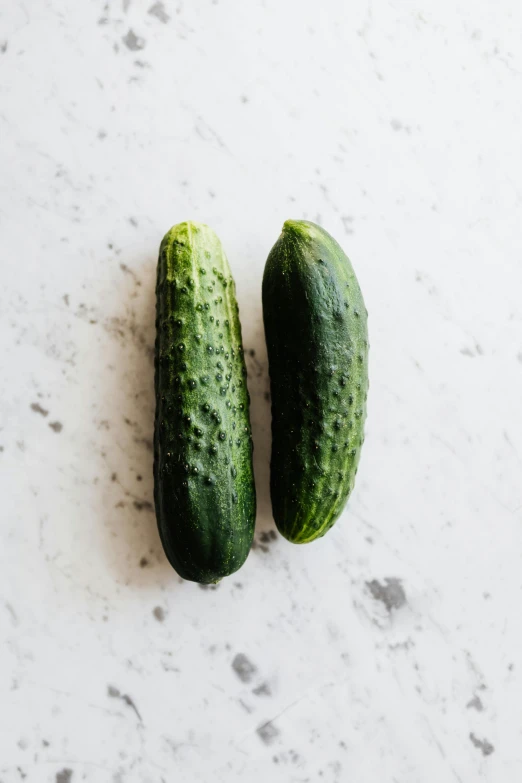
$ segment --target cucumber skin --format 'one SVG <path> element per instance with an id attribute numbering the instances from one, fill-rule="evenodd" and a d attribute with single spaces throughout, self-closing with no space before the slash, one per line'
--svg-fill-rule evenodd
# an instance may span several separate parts
<path id="1" fill-rule="evenodd" d="M 368 347 L 367 312 L 359 285 L 349 260 L 340 246 L 324 229 L 308 221 L 287 221 L 266 262 L 263 280 L 263 311 L 271 384 L 272 412 L 271 498 L 274 519 L 281 534 L 294 543 L 307 543 L 324 535 L 339 517 L 353 488 L 363 442 L 368 386 Z"/>
<path id="2" fill-rule="evenodd" d="M 154 438 L 154 499 L 159 532 L 167 558 L 182 578 L 201 583 L 214 583 L 239 569 L 248 555 L 253 539 L 256 503 L 252 458 L 252 442 L 249 418 L 249 398 L 235 285 L 219 238 L 204 224 L 186 222 L 174 226 L 162 239 L 157 269 L 156 308 L 155 381 L 156 407 Z"/>

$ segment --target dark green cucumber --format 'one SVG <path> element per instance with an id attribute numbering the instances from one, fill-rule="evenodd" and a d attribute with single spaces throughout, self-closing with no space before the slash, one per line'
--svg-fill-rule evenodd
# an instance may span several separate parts
<path id="1" fill-rule="evenodd" d="M 278 240 L 268 256 L 263 279 L 263 312 L 270 371 L 272 406 L 271 496 L 274 519 L 279 530 L 289 540 L 296 543 L 310 542 L 326 533 L 338 518 L 354 485 L 364 434 L 368 385 L 368 351 L 367 312 L 359 285 L 349 260 L 337 242 L 321 227 L 306 221 L 287 221 Z"/>
<path id="2" fill-rule="evenodd" d="M 155 371 L 156 410 L 154 442 L 154 498 L 160 536 L 167 558 L 181 577 L 201 583 L 212 583 L 236 571 L 246 559 L 253 539 L 256 503 L 252 459 L 252 443 L 249 416 L 249 399 L 235 286 L 226 256 L 218 238 L 207 225 L 187 222 L 173 227 L 164 237 L 160 247 L 157 276 Z"/>

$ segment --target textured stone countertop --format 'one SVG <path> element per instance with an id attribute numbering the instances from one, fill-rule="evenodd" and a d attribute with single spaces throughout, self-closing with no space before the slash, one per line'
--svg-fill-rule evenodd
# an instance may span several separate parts
<path id="1" fill-rule="evenodd" d="M 522 779 L 522 480 L 522 146 L 522 11 L 519 2 L 349 3 L 344 0 L 213 0 L 115 1 L 13 0 L 0 8 L 0 586 L 0 783 L 454 783 L 519 783 Z M 215 587 L 204 588 L 178 579 L 161 550 L 152 505 L 153 350 L 155 265 L 160 238 L 172 224 L 188 219 L 209 223 L 222 239 L 236 279 L 249 375 L 259 505 L 255 544 L 243 569 Z M 270 402 L 260 294 L 264 261 L 287 217 L 318 221 L 339 240 L 354 263 L 369 309 L 371 383 L 367 435 L 355 490 L 343 517 L 326 537 L 306 547 L 293 546 L 276 534 L 269 504 Z"/>

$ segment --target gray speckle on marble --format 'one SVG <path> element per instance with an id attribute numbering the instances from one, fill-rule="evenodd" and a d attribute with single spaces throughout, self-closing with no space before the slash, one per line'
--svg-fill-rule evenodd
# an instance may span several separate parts
<path id="1" fill-rule="evenodd" d="M 7 602 L 6 601 L 5 606 L 11 618 L 11 621 L 14 626 L 17 626 L 19 622 L 18 617 L 15 611 L 11 605 L 11 604 Z"/>
<path id="2" fill-rule="evenodd" d="M 397 119 L 393 119 L 389 122 L 393 130 L 397 132 L 399 131 L 403 131 L 408 134 L 412 133 L 411 132 L 411 128 L 407 125 L 406 125 L 399 120 Z"/>
<path id="3" fill-rule="evenodd" d="M 253 694 L 257 696 L 271 696 L 271 689 L 269 683 L 263 682 L 258 686 L 253 689 Z"/>
<path id="4" fill-rule="evenodd" d="M 238 702 L 243 709 L 249 714 L 252 714 L 253 710 L 253 708 L 242 699 L 239 699 Z"/>
<path id="5" fill-rule="evenodd" d="M 45 409 L 37 402 L 33 403 L 30 405 L 32 411 L 41 415 L 46 418 L 49 412 L 49 411 Z"/>
<path id="6" fill-rule="evenodd" d="M 155 16 L 158 20 L 164 24 L 168 23 L 170 17 L 166 11 L 165 7 L 163 2 L 156 2 L 149 8 L 148 13 L 153 16 Z"/>
<path id="7" fill-rule="evenodd" d="M 265 745 L 269 745 L 273 743 L 277 738 L 281 734 L 279 730 L 272 721 L 268 721 L 260 726 L 256 731 L 258 735 Z"/>
<path id="8" fill-rule="evenodd" d="M 165 610 L 160 606 L 156 606 L 153 610 L 153 615 L 158 622 L 164 622 L 165 618 Z"/>
<path id="9" fill-rule="evenodd" d="M 128 33 L 121 39 L 127 48 L 131 51 L 140 51 L 145 48 L 146 43 L 144 38 L 136 35 L 132 29 L 129 29 Z"/>
<path id="10" fill-rule="evenodd" d="M 393 577 L 383 579 L 385 584 L 381 584 L 377 579 L 366 583 L 374 599 L 382 602 L 389 613 L 393 609 L 397 609 L 403 606 L 406 602 L 406 595 L 400 579 Z"/>
<path id="11" fill-rule="evenodd" d="M 60 433 L 63 429 L 63 425 L 62 423 L 58 421 L 53 421 L 55 422 L 50 422 L 48 426 L 56 433 Z"/>
<path id="12" fill-rule="evenodd" d="M 468 709 L 474 709 L 480 712 L 484 710 L 484 706 L 483 703 L 478 695 L 475 695 L 466 705 Z"/>
<path id="13" fill-rule="evenodd" d="M 140 713 L 135 703 L 131 697 L 126 694 L 122 694 L 119 689 L 109 684 L 107 691 L 108 697 L 120 699 L 135 712 L 141 724 L 142 718 Z"/>
<path id="14" fill-rule="evenodd" d="M 272 529 L 268 531 L 264 531 L 260 533 L 259 540 L 264 544 L 269 544 L 277 539 L 277 533 Z"/>
<path id="15" fill-rule="evenodd" d="M 493 745 L 486 739 L 480 739 L 472 732 L 469 736 L 472 743 L 475 747 L 481 751 L 484 756 L 488 756 L 492 754 L 495 749 Z"/>
<path id="16" fill-rule="evenodd" d="M 73 774 L 72 770 L 68 768 L 64 768 L 56 774 L 56 783 L 71 783 Z"/>
<path id="17" fill-rule="evenodd" d="M 352 217 L 348 215 L 345 215 L 341 217 L 341 219 L 346 234 L 350 235 L 354 233 L 353 228 L 353 217 Z"/>
<path id="18" fill-rule="evenodd" d="M 236 674 L 243 683 L 249 683 L 252 679 L 257 671 L 257 668 L 244 653 L 238 653 L 234 658 L 232 662 L 232 668 Z"/>
<path id="19" fill-rule="evenodd" d="M 145 500 L 139 500 L 135 499 L 133 502 L 133 506 L 139 511 L 145 510 L 152 513 L 154 510 L 153 504 L 149 501 Z"/>

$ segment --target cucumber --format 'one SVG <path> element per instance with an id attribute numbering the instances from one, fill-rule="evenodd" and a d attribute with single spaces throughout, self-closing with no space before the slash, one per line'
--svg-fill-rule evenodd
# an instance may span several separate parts
<path id="1" fill-rule="evenodd" d="M 282 233 L 268 256 L 263 277 L 263 313 L 268 354 L 272 405 L 272 445 L 270 485 L 273 516 L 279 531 L 289 540 L 296 543 L 310 542 L 325 534 L 339 517 L 353 488 L 363 442 L 368 386 L 368 349 L 367 312 L 359 285 L 349 260 L 337 242 L 322 228 L 310 222 L 289 220 L 284 224 Z"/>
<path id="2" fill-rule="evenodd" d="M 159 532 L 167 558 L 182 578 L 201 583 L 214 583 L 237 570 L 245 561 L 253 540 L 256 504 L 252 457 L 252 442 L 249 418 L 249 399 L 235 286 L 228 262 L 219 239 L 207 225 L 186 221 L 173 227 L 161 241 L 157 271 L 156 306 L 155 383 L 156 405 L 154 440 L 154 499 Z"/>

